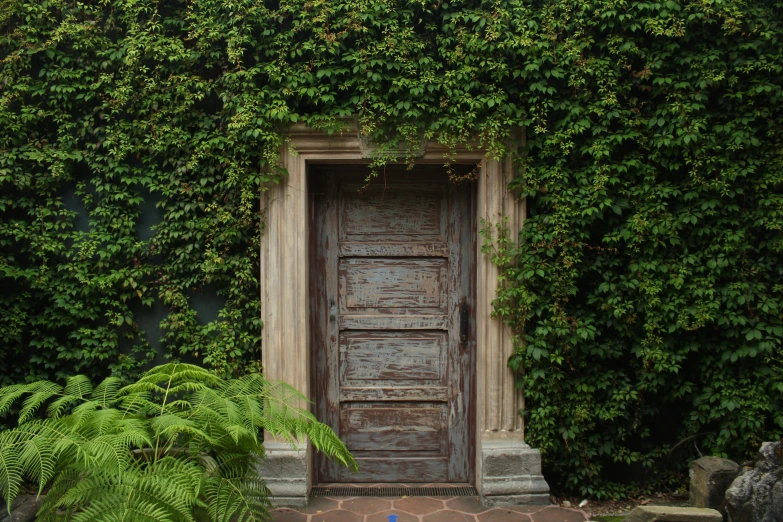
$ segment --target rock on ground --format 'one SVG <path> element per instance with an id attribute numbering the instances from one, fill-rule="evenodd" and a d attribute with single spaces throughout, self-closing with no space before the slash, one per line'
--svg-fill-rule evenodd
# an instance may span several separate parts
<path id="1" fill-rule="evenodd" d="M 10 516 L 7 510 L 7 505 L 2 505 L 2 510 L 0 513 L 0 522 L 30 522 L 34 520 L 43 497 L 38 498 L 34 495 L 19 495 L 14 500 Z"/>
<path id="2" fill-rule="evenodd" d="M 697 459 L 692 463 L 690 471 L 690 500 L 693 507 L 716 509 L 722 511 L 726 491 L 736 477 L 739 468 L 738 464 L 730 460 L 717 457 L 708 456 Z"/>
<path id="3" fill-rule="evenodd" d="M 729 522 L 783 522 L 783 441 L 777 442 L 766 442 L 762 444 L 755 466 L 745 468 L 736 478 L 726 492 L 726 510 Z"/>

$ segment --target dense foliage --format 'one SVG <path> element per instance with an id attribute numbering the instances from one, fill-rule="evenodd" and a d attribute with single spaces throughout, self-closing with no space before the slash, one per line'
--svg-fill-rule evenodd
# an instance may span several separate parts
<path id="1" fill-rule="evenodd" d="M 263 452 L 262 431 L 290 441 L 307 437 L 316 447 L 348 467 L 357 468 L 354 459 L 329 427 L 317 422 L 303 406 L 305 397 L 284 384 L 267 382 L 258 374 L 248 374 L 238 379 L 223 380 L 207 370 L 187 364 L 170 363 L 147 371 L 138 381 L 123 387 L 118 377 L 108 377 L 94 388 L 85 376 L 70 377 L 64 387 L 49 381 L 0 388 L 0 416 L 19 403 L 18 427 L 0 432 L 0 494 L 9 507 L 26 479 L 48 490 L 37 517 L 37 521 L 97 521 L 160 522 L 210 521 L 215 522 L 263 520 L 268 519 L 268 493 L 255 467 Z"/>
<path id="2" fill-rule="evenodd" d="M 342 117 L 357 115 L 365 132 L 414 143 L 424 135 L 451 144 L 478 138 L 481 145 L 501 154 L 510 128 L 526 125 L 525 170 L 513 186 L 528 197 L 529 217 L 518 249 L 504 241 L 496 260 L 507 268 L 498 310 L 518 332 L 521 346 L 511 365 L 524 369 L 528 442 L 544 450 L 548 476 L 558 486 L 593 494 L 623 493 L 610 485 L 615 478 L 637 475 L 642 484 L 667 479 L 667 458 L 676 473 L 692 448 L 740 457 L 783 430 L 782 310 L 783 151 L 781 4 L 775 1 L 479 0 L 450 1 L 360 0 L 102 0 L 0 0 L 0 285 L 2 356 L 26 362 L 5 370 L 4 379 L 37 378 L 79 372 L 133 374 L 152 353 L 137 319 L 146 307 L 161 302 L 168 314 L 161 325 L 165 353 L 198 358 L 223 374 L 240 373 L 258 357 L 260 328 L 258 303 L 257 254 L 263 219 L 257 193 L 281 174 L 274 168 L 284 129 L 294 121 L 334 130 Z M 211 287 L 226 301 L 217 320 L 204 321 L 193 308 L 194 296 Z M 161 217 L 150 238 L 140 231 L 152 200 Z"/>

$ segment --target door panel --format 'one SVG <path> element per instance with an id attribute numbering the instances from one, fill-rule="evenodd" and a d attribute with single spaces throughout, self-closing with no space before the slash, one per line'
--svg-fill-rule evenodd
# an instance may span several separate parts
<path id="1" fill-rule="evenodd" d="M 386 258 L 351 258 L 343 257 L 338 263 L 340 302 L 340 312 L 345 313 L 361 312 L 373 309 L 399 309 L 399 313 L 410 314 L 418 311 L 427 312 L 444 312 L 447 304 L 448 267 L 446 258 Z M 390 310 L 387 313 L 396 313 Z"/>
<path id="2" fill-rule="evenodd" d="M 341 426 L 343 440 L 354 451 L 397 451 L 402 452 L 421 451 L 444 452 L 448 442 L 444 428 L 447 422 L 447 412 L 444 403 L 423 404 L 422 403 L 371 403 L 359 405 L 349 405 L 341 411 Z"/>
<path id="3" fill-rule="evenodd" d="M 468 332 L 473 330 L 475 234 L 473 201 L 470 187 L 451 184 L 442 168 L 424 167 L 409 171 L 388 168 L 384 179 L 367 184 L 367 169 L 353 166 L 320 166 L 311 171 L 310 240 L 311 341 L 316 414 L 344 440 L 357 459 L 361 472 L 353 474 L 320 456 L 315 460 L 319 482 L 464 482 L 473 480 L 472 413 L 474 336 L 460 340 L 460 320 L 469 321 Z"/>
<path id="4" fill-rule="evenodd" d="M 446 374 L 448 339 L 445 332 L 405 332 L 384 330 L 371 332 L 355 331 L 342 332 L 340 336 L 340 383 L 345 386 L 381 386 L 385 383 L 389 385 L 445 384 Z"/>

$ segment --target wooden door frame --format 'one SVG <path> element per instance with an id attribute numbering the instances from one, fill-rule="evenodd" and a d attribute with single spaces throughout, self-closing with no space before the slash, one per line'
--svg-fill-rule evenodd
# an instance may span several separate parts
<path id="1" fill-rule="evenodd" d="M 288 173 L 287 177 L 261 194 L 261 205 L 265 226 L 261 243 L 260 277 L 263 329 L 262 361 L 267 379 L 284 380 L 299 390 L 307 397 L 311 397 L 309 318 L 307 179 L 308 164 L 368 163 L 370 154 L 354 123 L 350 131 L 332 135 L 300 125 L 292 126 L 287 134 L 288 141 L 281 151 L 281 165 Z M 476 278 L 476 371 L 475 467 L 476 487 L 486 495 L 483 468 L 488 466 L 488 451 L 506 448 L 522 448 L 522 452 L 533 451 L 524 442 L 524 422 L 518 411 L 524 409 L 522 391 L 515 386 L 515 376 L 506 363 L 514 348 L 512 335 L 501 319 L 490 317 L 498 283 L 499 270 L 481 250 L 482 242 L 481 237 L 477 241 Z M 493 159 L 483 150 L 464 146 L 452 151 L 440 144 L 425 144 L 417 164 L 443 164 L 447 162 L 479 165 L 476 187 L 476 221 L 479 227 L 503 222 L 515 238 L 522 225 L 525 214 L 525 201 L 506 188 L 514 176 L 512 159 Z M 268 437 L 265 441 L 267 459 L 298 457 L 301 461 L 297 478 L 267 476 L 267 483 L 274 496 L 290 500 L 312 485 L 312 460 L 306 443 L 292 450 L 289 445 Z M 524 135 L 519 132 L 516 143 L 523 143 Z M 280 494 L 275 492 L 279 478 Z M 509 482 L 507 476 L 497 484 Z"/>

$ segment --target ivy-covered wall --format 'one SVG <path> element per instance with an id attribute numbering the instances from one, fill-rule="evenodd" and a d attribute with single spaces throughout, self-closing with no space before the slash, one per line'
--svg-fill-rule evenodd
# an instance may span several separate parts
<path id="1" fill-rule="evenodd" d="M 237 374 L 259 365 L 258 249 L 264 223 L 259 193 L 282 175 L 275 167 L 285 128 L 294 121 L 335 130 L 341 118 L 357 115 L 366 133 L 418 142 L 420 132 L 449 145 L 474 140 L 502 155 L 508 130 L 525 125 L 524 171 L 513 185 L 528 197 L 529 216 L 521 237 L 496 244 L 496 261 L 506 268 L 497 310 L 519 334 L 519 353 L 509 362 L 521 372 L 519 384 L 525 388 L 528 442 L 544 451 L 547 477 L 558 488 L 597 496 L 622 494 L 681 481 L 683 469 L 695 449 L 744 459 L 763 440 L 783 435 L 783 195 L 782 3 L 777 1 L 461 0 L 0 0 L 0 356 L 3 360 L 2 383 L 75 373 L 132 375 L 159 353 L 201 362 L 221 374 Z"/>

